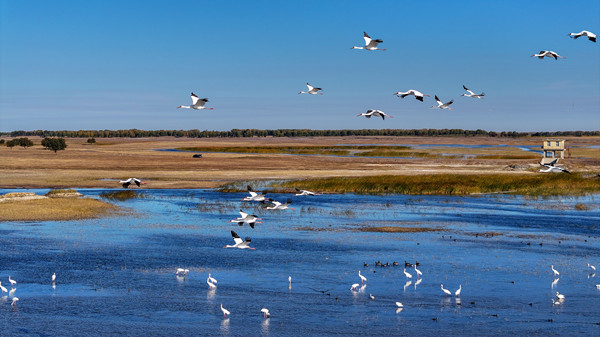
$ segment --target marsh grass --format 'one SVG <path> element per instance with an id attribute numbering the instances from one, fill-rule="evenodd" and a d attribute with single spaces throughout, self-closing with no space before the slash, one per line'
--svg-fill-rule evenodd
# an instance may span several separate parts
<path id="1" fill-rule="evenodd" d="M 47 193 L 44 195 L 50 198 L 65 197 L 78 197 L 83 195 L 73 189 L 54 189 L 52 190 L 51 190 Z"/>
<path id="2" fill-rule="evenodd" d="M 423 195 L 463 195 L 508 192 L 513 194 L 542 196 L 561 195 L 582 195 L 600 192 L 600 179 L 592 178 L 585 178 L 577 174 L 552 174 L 518 175 L 497 174 L 481 175 L 440 174 L 432 175 L 390 176 L 340 177 L 288 181 L 280 184 L 283 188 L 292 188 L 300 185 L 309 190 L 334 193 L 385 194 L 391 193 L 398 194 Z"/>
<path id="3" fill-rule="evenodd" d="M 109 200 L 125 201 L 126 200 L 140 198 L 144 198 L 146 194 L 131 190 L 122 190 L 124 191 L 106 192 L 102 192 L 100 195 L 101 198 Z"/>
<path id="4" fill-rule="evenodd" d="M 411 148 L 407 146 L 385 146 L 367 145 L 363 146 L 347 145 L 332 145 L 330 146 L 246 146 L 224 147 L 184 147 L 176 148 L 176 150 L 186 151 L 203 152 L 243 153 L 264 154 L 293 154 L 316 155 L 334 155 L 341 156 L 350 155 L 352 151 L 364 151 L 373 150 L 377 151 L 394 150 L 406 150 Z M 359 155 L 364 152 L 354 153 L 354 155 Z"/>
<path id="5" fill-rule="evenodd" d="M 3 202 L 0 208 L 0 221 L 52 221 L 73 220 L 95 218 L 113 214 L 119 209 L 113 205 L 99 200 L 86 198 L 44 198 L 40 199 L 12 201 Z"/>

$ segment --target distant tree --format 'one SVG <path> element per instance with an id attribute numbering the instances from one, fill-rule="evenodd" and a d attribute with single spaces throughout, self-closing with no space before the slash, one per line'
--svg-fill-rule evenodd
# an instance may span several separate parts
<path id="1" fill-rule="evenodd" d="M 0 144 L 5 144 L 5 140 L 4 139 L 0 139 Z"/>
<path id="2" fill-rule="evenodd" d="M 20 138 L 16 139 L 17 142 L 20 147 L 21 145 L 24 149 L 25 148 L 33 146 L 33 142 L 29 139 L 25 137 L 24 138 Z"/>
<path id="3" fill-rule="evenodd" d="M 17 145 L 15 141 L 13 140 L 9 140 L 11 141 L 7 141 L 6 144 L 7 147 L 12 148 Z"/>
<path id="4" fill-rule="evenodd" d="M 55 153 L 60 150 L 64 150 L 67 146 L 65 140 L 62 138 L 46 138 L 44 139 L 43 139 L 41 145 L 50 150 L 53 150 Z"/>
<path id="5" fill-rule="evenodd" d="M 93 138 L 89 138 L 87 141 L 87 143 L 92 144 L 96 143 L 96 142 L 95 138 L 91 137 Z"/>

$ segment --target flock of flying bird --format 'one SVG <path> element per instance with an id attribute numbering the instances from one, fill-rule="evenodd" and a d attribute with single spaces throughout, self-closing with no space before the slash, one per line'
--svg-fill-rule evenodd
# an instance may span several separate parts
<path id="1" fill-rule="evenodd" d="M 387 49 L 378 48 L 378 45 L 384 41 L 380 39 L 373 39 L 364 31 L 365 46 L 354 46 L 349 49 L 356 49 L 372 51 L 384 51 Z M 185 108 L 199 110 L 207 109 L 211 110 L 214 108 L 208 108 L 204 106 L 208 102 L 208 98 L 200 98 L 192 92 L 191 95 L 192 105 L 182 105 L 177 108 Z M 415 89 L 411 89 L 405 92 L 397 92 L 393 94 L 403 99 L 407 96 L 412 95 L 418 100 L 423 102 L 425 97 L 431 97 Z M 386 117 L 393 117 L 380 110 L 370 109 L 363 113 L 357 115 L 368 118 L 375 117 L 381 117 L 384 121 Z M 559 58 L 567 58 L 557 54 L 555 51 L 543 50 L 538 53 L 530 56 L 544 59 L 544 57 L 554 58 L 556 61 Z M 581 32 L 567 34 L 574 39 L 584 36 L 595 43 L 597 35 L 589 31 L 583 30 Z M 437 104 L 430 107 L 431 108 L 445 109 L 452 110 L 450 106 L 455 100 L 451 100 L 446 102 L 441 101 L 435 94 L 434 96 Z M 299 92 L 298 94 L 323 95 L 322 88 L 313 86 L 306 82 L 308 90 Z M 486 93 L 477 94 L 472 91 L 463 84 L 463 88 L 468 92 L 460 96 L 482 99 Z"/>

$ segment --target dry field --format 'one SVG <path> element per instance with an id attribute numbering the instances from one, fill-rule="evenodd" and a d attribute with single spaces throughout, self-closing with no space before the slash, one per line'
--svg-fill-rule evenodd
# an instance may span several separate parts
<path id="1" fill-rule="evenodd" d="M 72 220 L 95 218 L 113 214 L 118 211 L 117 207 L 102 201 L 94 199 L 82 198 L 53 198 L 31 199 L 22 198 L 25 200 L 18 200 L 4 201 L 0 207 L 0 221 L 49 221 Z"/>
<path id="2" fill-rule="evenodd" d="M 450 173 L 467 174 L 534 174 L 539 167 L 536 159 L 497 159 L 513 156 L 536 155 L 511 146 L 522 145 L 540 146 L 545 138 L 433 137 L 340 137 L 274 138 L 229 138 L 197 139 L 168 137 L 131 139 L 96 139 L 98 143 L 91 145 L 86 143 L 86 139 L 67 138 L 68 149 L 56 153 L 43 149 L 39 138 L 29 137 L 36 145 L 28 149 L 0 147 L 0 188 L 74 188 L 89 187 L 116 188 L 121 187 L 116 180 L 134 177 L 147 181 L 145 188 L 212 188 L 231 182 L 252 180 L 297 179 L 331 177 L 377 175 L 409 175 Z M 453 144 L 510 145 L 501 147 L 479 148 L 431 148 L 413 150 L 432 154 L 434 158 L 415 158 L 407 159 L 362 157 L 302 156 L 275 154 L 204 153 L 201 159 L 192 158 L 193 153 L 161 151 L 155 150 L 188 147 L 263 146 L 330 146 L 339 144 L 383 144 L 387 145 L 418 144 Z M 567 137 L 567 145 L 571 150 L 571 157 L 562 162 L 572 171 L 600 174 L 600 150 L 580 147 L 600 144 L 600 137 Z M 445 158 L 441 155 L 457 154 L 458 158 Z M 475 155 L 475 158 L 460 158 L 464 154 Z M 519 168 L 509 168 L 516 164 Z"/>

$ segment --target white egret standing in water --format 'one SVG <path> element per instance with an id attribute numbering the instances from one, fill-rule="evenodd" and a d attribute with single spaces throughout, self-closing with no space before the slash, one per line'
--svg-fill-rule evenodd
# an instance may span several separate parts
<path id="1" fill-rule="evenodd" d="M 451 295 L 451 292 L 447 289 L 443 288 L 443 284 L 441 284 L 441 290 L 447 295 Z"/>
<path id="2" fill-rule="evenodd" d="M 554 268 L 552 264 L 551 267 L 551 268 L 554 274 L 554 276 L 555 278 L 561 274 L 555 269 Z"/>
<path id="3" fill-rule="evenodd" d="M 361 280 L 361 284 L 362 284 L 367 281 L 367 278 L 362 275 L 361 274 L 360 270 L 359 269 L 358 274 Z"/>
<path id="4" fill-rule="evenodd" d="M 223 316 L 224 318 L 229 315 L 230 315 L 230 312 L 226 309 L 224 308 L 222 304 L 220 306 L 222 313 L 223 311 Z"/>
<path id="5" fill-rule="evenodd" d="M 457 291 L 456 289 L 455 296 L 458 296 L 456 297 L 460 296 L 461 291 L 462 287 L 462 285 L 459 285 L 459 289 Z"/>

